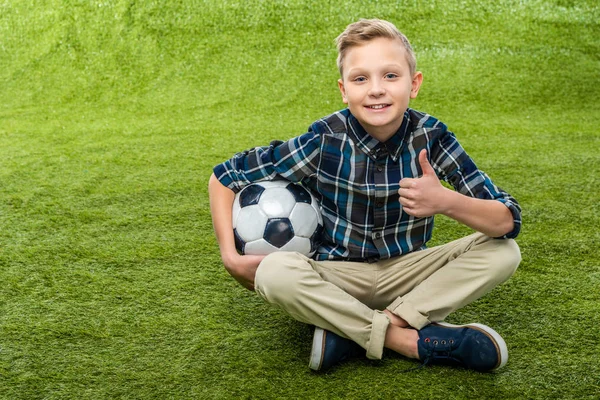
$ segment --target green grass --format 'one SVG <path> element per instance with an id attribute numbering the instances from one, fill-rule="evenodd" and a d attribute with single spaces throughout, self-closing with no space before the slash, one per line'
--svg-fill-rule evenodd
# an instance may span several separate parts
<path id="1" fill-rule="evenodd" d="M 482 398 L 591 399 L 600 397 L 600 365 L 597 352 L 600 335 L 599 191 L 600 8 L 595 1 L 546 0 L 489 2 L 433 1 L 374 2 L 228 1 L 104 1 L 48 0 L 43 2 L 3 1 L 0 10 L 0 399 L 345 398 Z M 484 298 L 449 317 L 452 322 L 478 321 L 493 326 L 506 338 L 511 357 L 506 368 L 491 375 L 438 366 L 401 374 L 416 364 L 390 354 L 380 362 L 354 361 L 325 374 L 312 374 L 307 367 L 312 331 L 267 305 L 235 283 L 223 269 L 212 229 L 206 186 L 212 167 L 238 150 L 302 134 L 312 121 L 343 106 L 336 85 L 334 37 L 359 17 L 383 17 L 396 23 L 413 42 L 425 81 L 414 107 L 431 113 L 448 124 L 483 170 L 521 202 L 525 221 L 519 241 L 524 258 L 516 276 Z M 463 235 L 469 231 L 447 219 L 438 219 L 434 245 Z"/>

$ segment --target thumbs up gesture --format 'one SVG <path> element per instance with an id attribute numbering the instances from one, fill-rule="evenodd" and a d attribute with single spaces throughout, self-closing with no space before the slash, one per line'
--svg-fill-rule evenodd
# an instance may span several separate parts
<path id="1" fill-rule="evenodd" d="M 399 200 L 405 212 L 416 217 L 428 217 L 436 214 L 443 213 L 446 202 L 446 198 L 447 194 L 450 190 L 442 186 L 433 168 L 429 162 L 427 156 L 427 150 L 422 150 L 419 154 L 418 158 L 423 174 L 420 178 L 405 178 L 400 181 L 400 188 L 398 192 L 400 196 Z"/>

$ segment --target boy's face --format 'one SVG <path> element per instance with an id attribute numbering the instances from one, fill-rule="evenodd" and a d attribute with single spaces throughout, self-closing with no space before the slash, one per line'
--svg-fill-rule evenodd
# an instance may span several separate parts
<path id="1" fill-rule="evenodd" d="M 382 142 L 387 141 L 399 128 L 401 124 L 410 99 L 417 96 L 422 80 L 422 75 L 419 71 L 411 75 L 405 49 L 400 39 L 377 38 L 362 45 L 349 48 L 343 61 L 343 76 L 338 82 L 343 100 L 353 114 L 369 134 Z"/>

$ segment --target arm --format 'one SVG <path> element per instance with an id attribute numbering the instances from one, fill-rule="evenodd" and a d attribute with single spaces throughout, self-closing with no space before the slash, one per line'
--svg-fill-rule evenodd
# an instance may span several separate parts
<path id="1" fill-rule="evenodd" d="M 313 174 L 318 163 L 320 137 L 312 133 L 308 133 L 283 143 L 273 143 L 267 147 L 259 147 L 237 154 L 231 159 L 216 166 L 209 180 L 209 194 L 211 213 L 216 237 L 219 244 L 222 261 L 228 273 L 243 286 L 250 290 L 254 290 L 254 278 L 259 264 L 265 256 L 238 254 L 235 245 L 232 222 L 232 208 L 235 195 L 230 187 L 240 189 L 244 186 L 253 182 L 269 179 L 279 175 L 293 182 L 300 182 L 305 176 Z"/>
<path id="2" fill-rule="evenodd" d="M 243 286 L 250 290 L 254 290 L 254 277 L 259 264 L 265 256 L 243 255 L 239 255 L 235 247 L 232 222 L 232 208 L 235 195 L 233 191 L 220 183 L 213 173 L 209 181 L 209 192 L 210 206 L 214 229 L 219 246 L 222 260 L 227 272 Z"/>
<path id="3" fill-rule="evenodd" d="M 400 180 L 400 201 L 406 213 L 418 217 L 427 217 L 436 214 L 445 215 L 491 237 L 500 237 L 513 230 L 514 225 L 512 213 L 505 205 L 496 200 L 481 199 L 470 197 L 443 187 L 427 158 L 427 151 L 423 149 L 419 155 L 419 162 L 424 174 L 419 178 L 408 178 Z"/>

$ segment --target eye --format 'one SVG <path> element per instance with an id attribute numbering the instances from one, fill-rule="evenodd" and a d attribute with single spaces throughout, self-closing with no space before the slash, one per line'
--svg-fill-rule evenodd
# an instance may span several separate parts
<path id="1" fill-rule="evenodd" d="M 385 76 L 386 79 L 393 79 L 398 77 L 398 75 L 394 73 L 387 73 Z"/>
<path id="2" fill-rule="evenodd" d="M 366 78 L 362 76 L 361 76 L 354 78 L 353 81 L 356 82 L 365 82 L 366 80 Z"/>

